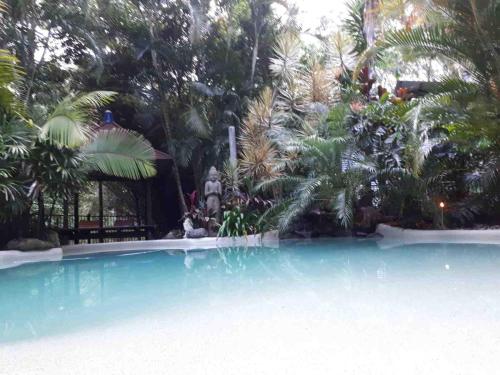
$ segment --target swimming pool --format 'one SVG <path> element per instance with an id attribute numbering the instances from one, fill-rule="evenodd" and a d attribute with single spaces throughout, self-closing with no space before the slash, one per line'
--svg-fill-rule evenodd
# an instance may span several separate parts
<path id="1" fill-rule="evenodd" d="M 284 243 L 278 248 L 228 248 L 196 252 L 164 251 L 106 254 L 68 258 L 62 261 L 31 264 L 0 271 L 0 374 L 6 374 L 273 374 L 394 374 L 463 374 L 496 373 L 500 366 L 500 245 L 436 244 L 404 246 L 383 250 L 372 240 L 339 239 Z"/>

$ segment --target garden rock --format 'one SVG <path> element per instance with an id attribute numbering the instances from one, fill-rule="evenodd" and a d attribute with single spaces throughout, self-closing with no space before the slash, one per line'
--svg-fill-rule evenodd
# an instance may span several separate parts
<path id="1" fill-rule="evenodd" d="M 185 232 L 184 237 L 185 238 L 201 238 L 209 236 L 207 230 L 203 228 L 199 228 L 195 229 L 192 221 L 190 218 L 186 218 L 183 223 L 183 227 Z"/>
<path id="2" fill-rule="evenodd" d="M 208 233 L 206 229 L 202 228 L 196 228 L 198 229 L 193 229 L 186 232 L 186 238 L 200 238 L 207 237 L 208 235 Z"/>
<path id="3" fill-rule="evenodd" d="M 164 238 L 165 239 L 181 239 L 182 237 L 182 232 L 180 230 L 176 229 L 169 232 Z"/>
<path id="4" fill-rule="evenodd" d="M 46 250 L 59 246 L 50 241 L 45 241 L 33 238 L 20 238 L 22 239 L 17 239 L 9 241 L 6 247 L 8 250 L 31 251 L 42 250 Z"/>

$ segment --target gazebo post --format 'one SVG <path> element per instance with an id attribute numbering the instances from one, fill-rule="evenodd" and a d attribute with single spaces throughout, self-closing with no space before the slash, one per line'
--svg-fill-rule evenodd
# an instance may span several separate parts
<path id="1" fill-rule="evenodd" d="M 74 243 L 77 244 L 79 243 L 79 194 L 75 192 L 74 199 Z"/>
<path id="2" fill-rule="evenodd" d="M 38 234 L 39 238 L 41 238 L 45 239 L 45 211 L 43 195 L 42 191 L 40 191 L 37 198 L 38 208 Z"/>
<path id="3" fill-rule="evenodd" d="M 140 199 L 138 195 L 139 194 L 134 193 L 135 209 L 136 217 L 136 221 L 138 226 L 141 226 L 141 215 L 140 210 L 141 212 Z M 135 189 L 137 193 L 137 191 L 135 188 L 134 191 Z"/>
<path id="4" fill-rule="evenodd" d="M 68 202 L 67 198 L 64 198 L 63 201 L 63 229 L 66 230 L 68 229 L 69 225 L 69 211 Z"/>
<path id="5" fill-rule="evenodd" d="M 102 243 L 104 242 L 103 232 L 104 222 L 104 218 L 103 197 L 103 187 L 102 180 L 98 180 L 98 184 L 99 214 L 99 242 Z"/>

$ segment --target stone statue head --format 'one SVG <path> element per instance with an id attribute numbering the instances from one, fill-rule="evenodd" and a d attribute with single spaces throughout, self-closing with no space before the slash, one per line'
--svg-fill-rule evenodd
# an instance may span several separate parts
<path id="1" fill-rule="evenodd" d="M 219 178 L 219 174 L 215 167 L 213 166 L 212 166 L 209 171 L 208 174 L 208 179 L 213 182 L 216 182 Z"/>

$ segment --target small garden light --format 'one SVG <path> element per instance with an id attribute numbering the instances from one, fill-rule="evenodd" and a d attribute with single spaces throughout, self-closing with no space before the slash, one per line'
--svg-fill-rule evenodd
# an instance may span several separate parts
<path id="1" fill-rule="evenodd" d="M 441 225 L 443 229 L 444 227 L 444 211 L 445 203 L 440 201 L 439 206 L 441 209 Z"/>

